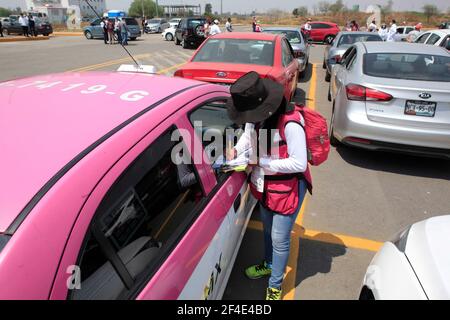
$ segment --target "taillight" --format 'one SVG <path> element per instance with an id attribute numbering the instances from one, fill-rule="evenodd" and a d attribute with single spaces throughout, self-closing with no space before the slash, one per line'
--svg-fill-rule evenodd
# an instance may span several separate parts
<path id="1" fill-rule="evenodd" d="M 391 95 L 384 92 L 369 88 L 359 85 L 354 84 L 350 84 L 346 86 L 346 92 L 348 100 L 361 101 L 389 101 L 393 99 Z"/>
<path id="2" fill-rule="evenodd" d="M 183 77 L 183 71 L 181 70 L 177 70 L 176 72 L 175 70 L 174 77 Z"/>

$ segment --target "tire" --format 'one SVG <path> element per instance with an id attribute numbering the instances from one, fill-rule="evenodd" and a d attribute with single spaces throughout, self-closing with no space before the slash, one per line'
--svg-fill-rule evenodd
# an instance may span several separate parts
<path id="1" fill-rule="evenodd" d="M 134 41 L 138 38 L 136 37 L 130 37 L 131 42 L 132 41 Z"/>
<path id="2" fill-rule="evenodd" d="M 174 39 L 173 40 L 173 35 L 171 33 L 167 33 L 165 37 L 166 40 L 169 41 L 173 41 Z"/>
<path id="3" fill-rule="evenodd" d="M 85 31 L 85 36 L 88 40 L 92 40 L 93 38 L 93 36 L 91 32 L 89 31 Z"/>
<path id="4" fill-rule="evenodd" d="M 333 126 L 334 122 L 334 103 L 333 105 L 332 117 L 331 119 L 329 133 L 330 131 L 329 137 L 330 135 L 330 144 L 335 147 L 336 147 L 340 144 L 339 140 L 336 139 L 334 135 L 334 130 Z"/>
<path id="5" fill-rule="evenodd" d="M 326 72 L 325 81 L 328 82 L 330 82 L 331 76 L 331 75 L 327 70 Z"/>
<path id="6" fill-rule="evenodd" d="M 187 42 L 183 39 L 181 43 L 181 44 L 183 48 L 184 49 L 188 49 L 189 47 Z"/>
<path id="7" fill-rule="evenodd" d="M 334 35 L 328 35 L 325 37 L 323 42 L 326 43 L 327 43 L 327 39 L 328 40 L 330 44 L 335 37 Z"/>
<path id="8" fill-rule="evenodd" d="M 162 31 L 160 27 L 158 30 L 158 33 L 162 33 Z"/>
<path id="9" fill-rule="evenodd" d="M 205 31 L 203 26 L 202 25 L 198 25 L 198 27 L 197 25 L 194 31 L 195 33 L 198 37 L 204 37 L 205 35 Z"/>

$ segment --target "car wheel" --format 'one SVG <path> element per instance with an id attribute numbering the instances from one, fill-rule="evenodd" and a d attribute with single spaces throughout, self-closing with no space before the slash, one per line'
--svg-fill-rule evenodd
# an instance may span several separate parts
<path id="1" fill-rule="evenodd" d="M 162 32 L 161 28 L 158 28 L 158 33 L 162 33 Z"/>
<path id="2" fill-rule="evenodd" d="M 331 76 L 331 75 L 327 70 L 326 72 L 325 81 L 328 82 L 330 82 Z"/>
<path id="3" fill-rule="evenodd" d="M 138 38 L 134 37 L 130 37 L 131 42 L 132 41 L 134 41 Z"/>
<path id="4" fill-rule="evenodd" d="M 4 29 L 4 34 L 9 35 L 10 35 L 10 33 L 8 29 Z"/>
<path id="5" fill-rule="evenodd" d="M 91 32 L 90 31 L 86 31 L 85 33 L 85 37 L 89 40 L 92 40 L 93 38 L 93 36 Z"/>
<path id="6" fill-rule="evenodd" d="M 185 42 L 187 41 L 183 39 L 181 43 L 181 44 L 184 49 L 188 49 L 188 47 L 189 47 L 187 42 Z"/>
<path id="7" fill-rule="evenodd" d="M 330 144 L 335 147 L 336 147 L 340 144 L 339 140 L 336 139 L 334 135 L 334 120 L 335 114 L 334 109 L 334 105 L 333 103 L 333 108 L 332 115 L 330 123 L 330 131 L 329 129 L 330 135 L 329 133 L 330 139 Z"/>
<path id="8" fill-rule="evenodd" d="M 331 43 L 335 37 L 334 35 L 327 35 L 324 39 L 324 43 Z"/>
<path id="9" fill-rule="evenodd" d="M 171 33 L 167 33 L 165 37 L 166 40 L 169 41 L 173 41 L 173 35 Z"/>

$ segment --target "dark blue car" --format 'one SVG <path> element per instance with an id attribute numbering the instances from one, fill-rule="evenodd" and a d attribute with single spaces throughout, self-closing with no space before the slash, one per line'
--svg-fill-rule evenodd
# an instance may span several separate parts
<path id="1" fill-rule="evenodd" d="M 102 20 L 98 18 L 92 21 L 91 24 L 83 29 L 84 34 L 87 39 L 104 38 L 103 30 L 100 24 Z M 121 18 L 125 20 L 125 21 L 130 33 L 129 40 L 135 40 L 142 35 L 140 26 L 135 18 L 125 17 L 127 18 Z M 115 18 L 109 18 L 110 21 L 114 22 Z"/>

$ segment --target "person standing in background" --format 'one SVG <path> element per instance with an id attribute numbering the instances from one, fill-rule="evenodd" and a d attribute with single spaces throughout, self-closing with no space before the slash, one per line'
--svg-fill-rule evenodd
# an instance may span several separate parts
<path id="1" fill-rule="evenodd" d="M 256 32 L 257 21 L 256 16 L 253 16 L 252 28 L 253 32 Z"/>
<path id="2" fill-rule="evenodd" d="M 2 22 L 0 19 L 0 37 L 4 37 L 3 33 L 3 29 Z"/>
<path id="3" fill-rule="evenodd" d="M 358 23 L 354 20 L 352 21 L 351 22 L 351 31 L 355 32 L 358 31 L 359 31 L 359 27 Z"/>
<path id="4" fill-rule="evenodd" d="M 128 45 L 128 27 L 127 27 L 125 19 L 121 19 L 119 23 L 120 23 L 120 31 L 121 33 L 122 45 Z"/>
<path id="5" fill-rule="evenodd" d="M 374 20 L 369 24 L 368 29 L 368 31 L 371 32 L 377 32 L 378 28 L 376 24 L 376 20 Z"/>
<path id="6" fill-rule="evenodd" d="M 122 31 L 121 33 L 122 22 L 121 24 L 122 19 L 116 17 L 114 27 L 114 32 L 117 37 L 118 41 L 118 43 L 122 43 Z"/>
<path id="7" fill-rule="evenodd" d="M 25 14 L 21 13 L 19 19 L 19 24 L 21 25 L 22 29 L 23 36 L 28 37 L 29 35 L 28 30 L 29 26 L 28 19 L 23 15 Z"/>
<path id="8" fill-rule="evenodd" d="M 104 39 L 104 44 L 107 44 L 108 43 L 108 39 L 106 23 L 105 18 L 102 18 L 100 25 L 103 31 Z"/>
<path id="9" fill-rule="evenodd" d="M 217 35 L 215 34 L 220 34 L 221 32 L 219 25 L 219 21 L 216 19 L 215 19 L 213 24 L 210 28 L 210 30 L 209 34 L 212 36 Z"/>
<path id="10" fill-rule="evenodd" d="M 30 36 L 38 37 L 37 36 L 37 34 L 35 26 L 35 21 L 33 16 L 31 15 L 33 14 L 29 14 L 28 18 L 29 26 L 29 30 Z"/>
<path id="11" fill-rule="evenodd" d="M 205 38 L 209 37 L 210 33 L 211 25 L 211 19 L 208 17 L 206 20 L 205 24 L 204 25 L 204 30 Z"/>
<path id="12" fill-rule="evenodd" d="M 112 21 L 108 19 L 106 23 L 108 36 L 108 41 L 110 45 L 114 44 L 114 25 L 113 21 Z"/>
<path id="13" fill-rule="evenodd" d="M 387 40 L 386 41 L 390 42 L 394 42 L 395 40 L 395 36 L 397 33 L 397 28 L 396 21 L 397 20 L 393 19 L 390 24 L 390 28 L 389 28 L 387 36 Z"/>
<path id="14" fill-rule="evenodd" d="M 225 27 L 226 27 L 226 31 L 229 32 L 233 32 L 233 28 L 232 25 L 230 16 L 227 20 Z"/>
<path id="15" fill-rule="evenodd" d="M 411 42 L 409 43 L 415 42 L 415 41 L 421 33 L 422 25 L 423 24 L 419 23 L 415 25 L 415 30 L 411 31 L 408 35 L 407 38 L 407 42 Z"/>
<path id="16" fill-rule="evenodd" d="M 378 33 L 382 39 L 384 41 L 388 40 L 387 39 L 388 32 L 387 27 L 385 23 L 384 22 L 381 26 L 381 27 Z"/>

